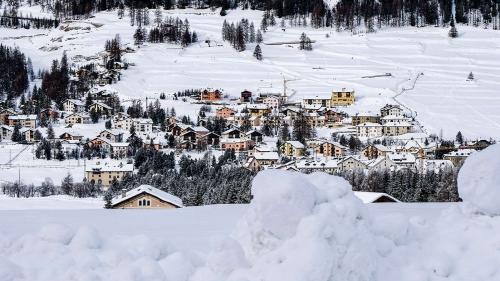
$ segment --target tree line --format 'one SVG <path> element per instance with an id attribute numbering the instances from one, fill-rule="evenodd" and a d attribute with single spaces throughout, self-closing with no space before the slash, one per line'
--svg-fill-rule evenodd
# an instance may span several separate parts
<path id="1" fill-rule="evenodd" d="M 190 29 L 189 21 L 186 19 L 183 21 L 177 17 L 175 18 L 171 17 L 167 17 L 164 21 L 160 21 L 155 27 L 151 28 L 148 32 L 143 29 L 138 28 L 134 36 L 136 44 L 140 45 L 145 40 L 152 43 L 162 43 L 166 42 L 170 43 L 179 44 L 184 47 L 189 45 L 198 41 L 197 33 L 194 31 L 191 32 Z"/>
<path id="2" fill-rule="evenodd" d="M 192 159 L 184 155 L 180 159 L 176 170 L 174 153 L 167 154 L 151 149 L 140 149 L 136 154 L 134 164 L 138 170 L 137 174 L 125 178 L 120 182 L 114 182 L 105 196 L 107 200 L 120 193 L 122 189 L 130 190 L 142 184 L 148 184 L 181 198 L 186 206 L 193 206 L 217 204 L 249 203 L 251 199 L 250 188 L 254 173 L 240 166 L 237 162 L 234 152 L 228 151 L 217 159 L 208 153 L 201 159 Z"/>
<path id="3" fill-rule="evenodd" d="M 7 106 L 13 105 L 13 99 L 14 99 L 20 96 L 28 89 L 29 83 L 29 76 L 31 64 L 29 60 L 27 60 L 24 54 L 17 48 L 8 47 L 0 44 L 0 69 L 3 71 L 0 71 L 0 99 L 3 99 Z"/>
<path id="4" fill-rule="evenodd" d="M 246 44 L 251 43 L 261 43 L 263 40 L 262 33 L 259 28 L 256 33 L 254 23 L 250 23 L 249 20 L 244 18 L 240 22 L 234 23 L 229 24 L 225 19 L 222 27 L 222 40 L 230 42 L 234 49 L 240 52 L 246 50 Z"/>
<path id="5" fill-rule="evenodd" d="M 361 170 L 354 170 L 341 173 L 339 174 L 351 183 L 354 191 L 379 192 L 386 193 L 404 202 L 456 202 L 460 200 L 457 187 L 457 177 L 459 168 L 444 168 L 437 171 L 432 170 L 422 173 L 413 171 L 410 169 L 402 169 L 397 171 L 381 170 L 374 170 L 367 173 Z"/>
<path id="6" fill-rule="evenodd" d="M 16 15 L 18 14 L 11 15 L 6 13 L 6 10 L 4 10 L 3 15 L 0 16 L 0 26 L 10 28 L 21 28 L 28 29 L 32 28 L 39 29 L 46 29 L 55 28 L 59 26 L 59 20 L 55 19 L 51 19 L 43 18 L 28 16 Z"/>

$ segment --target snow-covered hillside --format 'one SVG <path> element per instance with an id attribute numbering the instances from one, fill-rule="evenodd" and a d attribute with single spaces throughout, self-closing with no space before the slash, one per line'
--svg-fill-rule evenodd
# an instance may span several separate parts
<path id="1" fill-rule="evenodd" d="M 138 49 L 136 53 L 126 54 L 125 59 L 136 65 L 124 72 L 121 81 L 109 87 L 117 91 L 124 100 L 145 97 L 158 97 L 160 92 L 170 93 L 185 89 L 210 87 L 223 89 L 228 95 L 237 96 L 244 89 L 260 92 L 282 92 L 283 77 L 299 80 L 287 83 L 294 100 L 311 95 L 328 96 L 332 90 L 345 87 L 356 89 L 358 100 L 355 105 L 347 109 L 348 113 L 379 109 L 383 104 L 398 102 L 409 108 L 422 124 L 427 133 L 439 133 L 442 129 L 444 136 L 453 137 L 459 129 L 467 138 L 486 137 L 500 138 L 500 97 L 496 91 L 500 82 L 500 67 L 497 62 L 500 56 L 497 50 L 500 44 L 498 31 L 459 26 L 460 37 L 452 40 L 447 35 L 447 29 L 434 27 L 386 29 L 372 34 L 353 35 L 347 32 L 338 33 L 330 29 L 314 29 L 307 27 L 272 27 L 264 35 L 263 54 L 264 60 L 260 62 L 254 59 L 252 55 L 254 45 L 248 45 L 245 52 L 237 52 L 221 39 L 222 21 L 234 22 L 246 17 L 258 27 L 262 12 L 233 10 L 225 17 L 220 17 L 218 11 L 186 9 L 182 10 L 164 11 L 164 16 L 169 15 L 188 19 L 192 29 L 198 33 L 199 42 L 185 49 L 165 44 L 148 44 Z M 35 68 L 49 68 L 51 60 L 60 58 L 64 50 L 76 63 L 84 63 L 95 58 L 96 54 L 104 49 L 104 42 L 119 33 L 123 42 L 132 46 L 132 37 L 135 27 L 130 27 L 128 18 L 118 19 L 116 12 L 103 12 L 90 19 L 63 23 L 57 30 L 16 30 L 1 28 L 0 35 L 3 44 L 15 45 L 32 58 Z M 311 39 L 316 41 L 313 52 L 300 51 L 295 44 L 268 45 L 272 43 L 296 41 L 302 32 L 306 32 Z M 181 112 L 194 114 L 197 108 L 176 103 Z M 389 73 L 393 76 L 369 78 L 362 77 Z M 466 81 L 469 72 L 474 72 L 475 81 Z M 36 7 L 30 7 L 29 12 L 36 14 Z M 211 47 L 204 42 L 211 39 Z M 167 101 L 166 106 L 174 105 Z"/>

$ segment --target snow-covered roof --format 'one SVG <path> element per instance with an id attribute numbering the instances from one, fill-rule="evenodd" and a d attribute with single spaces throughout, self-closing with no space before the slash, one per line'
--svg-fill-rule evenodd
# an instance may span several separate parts
<path id="1" fill-rule="evenodd" d="M 404 148 L 408 149 L 409 148 L 422 148 L 425 146 L 415 140 L 410 140 L 405 143 Z"/>
<path id="2" fill-rule="evenodd" d="M 111 107 L 106 104 L 105 104 L 101 102 L 94 102 L 91 106 L 97 105 L 110 110 L 111 109 L 112 109 Z"/>
<path id="3" fill-rule="evenodd" d="M 192 126 L 191 128 L 196 132 L 207 132 L 209 131 L 206 127 L 200 126 Z"/>
<path id="4" fill-rule="evenodd" d="M 125 132 L 124 130 L 120 129 L 106 129 L 100 132 L 100 134 L 101 134 L 105 132 L 108 132 L 113 135 L 117 136 L 121 134 L 124 134 Z"/>
<path id="5" fill-rule="evenodd" d="M 129 143 L 125 142 L 117 142 L 113 143 L 109 143 L 110 146 L 115 147 L 128 147 L 129 145 Z"/>
<path id="6" fill-rule="evenodd" d="M 385 127 L 410 127 L 413 125 L 411 124 L 410 123 L 406 121 L 401 121 L 403 122 L 388 122 L 383 125 Z"/>
<path id="7" fill-rule="evenodd" d="M 237 143 L 246 142 L 250 142 L 251 140 L 244 138 L 234 138 L 226 139 L 228 138 L 224 138 L 219 141 L 222 143 Z"/>
<path id="8" fill-rule="evenodd" d="M 401 163 L 415 163 L 416 161 L 416 159 L 414 155 L 410 153 L 389 153 L 391 154 L 387 154 L 387 157 L 394 162 L 398 164 Z"/>
<path id="9" fill-rule="evenodd" d="M 379 144 L 375 144 L 374 147 L 378 150 L 386 152 L 390 152 L 391 150 L 391 149 L 383 145 Z"/>
<path id="10" fill-rule="evenodd" d="M 288 141 L 285 143 L 291 144 L 293 147 L 298 148 L 304 148 L 304 146 L 301 142 L 297 141 Z"/>
<path id="11" fill-rule="evenodd" d="M 419 164 L 419 168 L 420 168 L 425 171 L 433 171 L 437 173 L 441 170 L 446 169 L 451 169 L 455 166 L 452 164 L 454 163 L 449 160 L 433 160 L 425 159 L 422 161 L 418 161 L 417 164 Z"/>
<path id="12" fill-rule="evenodd" d="M 231 128 L 229 129 L 225 130 L 227 131 L 222 132 L 222 135 L 228 134 L 233 131 L 241 131 L 237 128 Z"/>
<path id="13" fill-rule="evenodd" d="M 65 118 L 69 118 L 71 116 L 76 116 L 74 115 L 84 118 L 90 118 L 90 115 L 88 113 L 84 112 L 76 112 L 71 114 L 70 114 L 65 117 Z"/>
<path id="14" fill-rule="evenodd" d="M 401 202 L 397 199 L 385 193 L 369 192 L 360 192 L 354 191 L 354 195 L 364 203 L 374 203 L 378 200 L 382 198 L 388 199 L 389 200 L 395 203 L 399 203 Z"/>
<path id="15" fill-rule="evenodd" d="M 360 112 L 354 115 L 356 116 L 371 117 L 376 117 L 380 115 L 378 113 L 374 113 L 370 111 L 366 111 L 368 112 Z"/>
<path id="16" fill-rule="evenodd" d="M 133 170 L 133 164 L 123 164 L 122 162 L 118 163 L 105 162 L 101 163 L 97 163 L 93 165 L 88 165 L 85 170 L 87 172 L 97 171 L 104 172 L 118 172 L 116 171 L 125 172 L 132 172 Z"/>
<path id="17" fill-rule="evenodd" d="M 144 124 L 151 124 L 154 122 L 151 119 L 147 118 L 134 118 L 133 121 L 137 123 Z"/>
<path id="18" fill-rule="evenodd" d="M 256 152 L 255 151 L 254 156 L 257 160 L 279 160 L 279 156 L 277 152 Z"/>
<path id="19" fill-rule="evenodd" d="M 21 134 L 22 133 L 26 133 L 28 131 L 33 131 L 34 133 L 35 129 L 26 127 L 24 127 L 19 130 Z"/>
<path id="20" fill-rule="evenodd" d="M 449 157 L 459 157 L 468 156 L 477 151 L 473 149 L 460 149 L 456 151 L 453 151 L 444 155 L 444 156 Z"/>
<path id="21" fill-rule="evenodd" d="M 401 109 L 399 105 L 390 104 L 386 104 L 385 106 L 380 109 L 382 110 L 386 110 L 394 108 Z"/>
<path id="22" fill-rule="evenodd" d="M 328 96 L 324 95 L 326 96 L 317 96 L 317 95 L 313 97 L 304 97 L 303 100 L 330 100 L 331 98 L 331 94 L 326 95 Z"/>
<path id="23" fill-rule="evenodd" d="M 409 120 L 409 118 L 403 116 L 393 115 L 388 115 L 381 118 L 383 120 Z"/>
<path id="24" fill-rule="evenodd" d="M 338 161 L 336 160 L 327 160 L 323 159 L 318 161 L 310 160 L 305 160 L 297 161 L 296 164 L 296 168 L 301 169 L 333 169 L 338 167 Z"/>
<path id="25" fill-rule="evenodd" d="M 11 120 L 36 120 L 37 118 L 37 116 L 33 114 L 29 115 L 12 115 L 8 116 L 8 119 Z"/>
<path id="26" fill-rule="evenodd" d="M 247 107 L 249 109 L 266 110 L 269 108 L 267 104 L 248 104 Z"/>
<path id="27" fill-rule="evenodd" d="M 131 190 L 126 192 L 125 196 L 115 197 L 112 201 L 112 205 L 115 205 L 130 199 L 134 197 L 143 193 L 146 193 L 159 199 L 166 202 L 176 206 L 177 207 L 183 207 L 182 201 L 180 198 L 149 185 L 140 185 L 140 186 Z"/>
<path id="28" fill-rule="evenodd" d="M 83 106 L 85 103 L 83 101 L 75 99 L 67 99 L 66 102 L 72 103 L 77 106 Z"/>
<path id="29" fill-rule="evenodd" d="M 365 122 L 367 123 L 363 123 L 359 125 L 356 126 L 358 127 L 381 127 L 382 125 L 377 123 Z"/>

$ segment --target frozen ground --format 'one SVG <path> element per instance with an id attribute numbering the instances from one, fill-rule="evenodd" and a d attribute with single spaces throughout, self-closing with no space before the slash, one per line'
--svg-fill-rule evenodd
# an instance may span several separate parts
<path id="1" fill-rule="evenodd" d="M 287 28 L 284 32 L 280 27 L 271 28 L 264 36 L 263 52 L 264 60 L 258 63 L 252 56 L 254 45 L 250 44 L 245 52 L 238 53 L 221 40 L 222 21 L 235 22 L 245 17 L 259 26 L 261 13 L 257 11 L 232 11 L 224 18 L 218 16 L 218 11 L 185 9 L 185 10 L 164 11 L 164 15 L 176 16 L 189 19 L 192 29 L 198 33 L 200 42 L 185 49 L 165 44 L 147 44 L 134 53 L 125 55 L 125 59 L 135 65 L 123 73 L 123 80 L 112 86 L 125 100 L 133 98 L 158 97 L 160 92 L 172 93 L 179 90 L 210 87 L 221 88 L 230 96 L 237 96 L 241 90 L 248 89 L 257 92 L 282 92 L 282 77 L 299 80 L 287 83 L 293 100 L 310 95 L 329 95 L 332 89 L 347 87 L 357 90 L 358 103 L 346 110 L 351 113 L 369 110 L 376 110 L 387 102 L 395 103 L 394 97 L 416 115 L 428 133 L 439 133 L 442 129 L 444 136 L 453 137 L 459 129 L 467 138 L 486 137 L 500 138 L 500 97 L 496 91 L 500 82 L 499 48 L 500 40 L 497 31 L 459 26 L 460 38 L 452 40 L 447 37 L 447 29 L 434 27 L 386 29 L 373 34 L 352 35 L 346 32 L 337 33 L 329 29 L 314 29 L 301 27 Z M 130 26 L 128 17 L 118 20 L 115 12 L 103 12 L 90 19 L 62 24 L 61 28 L 49 31 L 0 29 L 2 44 L 17 45 L 32 59 L 36 68 L 48 68 L 52 59 L 59 58 L 64 50 L 79 64 L 95 59 L 94 55 L 103 50 L 104 42 L 119 33 L 123 43 L 131 45 L 134 28 Z M 304 30 L 315 42 L 313 52 L 299 51 L 296 45 L 266 45 L 270 43 L 296 41 Z M 162 103 L 166 106 L 174 106 L 183 114 L 194 114 L 198 108 L 185 104 L 176 103 L 167 100 Z M 467 74 L 472 71 L 477 79 L 472 82 L 466 82 Z M 391 77 L 367 78 L 362 77 L 390 73 Z M 203 41 L 207 39 L 212 41 L 211 48 Z M 29 12 L 36 13 L 36 7 L 31 7 Z"/>

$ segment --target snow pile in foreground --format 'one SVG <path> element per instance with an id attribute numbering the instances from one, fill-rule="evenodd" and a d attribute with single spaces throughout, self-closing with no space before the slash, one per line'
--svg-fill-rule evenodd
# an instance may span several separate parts
<path id="1" fill-rule="evenodd" d="M 224 241 L 219 252 L 209 258 L 205 267 L 198 270 L 193 280 L 312 280 L 350 280 L 371 280 L 376 268 L 378 254 L 376 249 L 375 236 L 370 233 L 363 204 L 352 194 L 350 185 L 343 179 L 323 174 L 304 175 L 297 173 L 270 171 L 264 171 L 255 178 L 252 190 L 254 198 L 248 212 L 241 222 L 232 240 Z"/>
<path id="2" fill-rule="evenodd" d="M 458 187 L 460 196 L 466 203 L 470 203 L 481 212 L 492 215 L 500 215 L 500 144 L 495 144 L 478 153 L 473 154 L 467 158 L 459 174 L 458 181 Z"/>
<path id="3" fill-rule="evenodd" d="M 121 235 L 109 237 L 95 229 L 87 227 L 74 229 L 58 224 L 48 224 L 35 233 L 27 233 L 22 236 L 0 235 L 0 281 L 28 280 L 32 281 L 97 280 L 229 281 L 277 280 L 306 281 L 352 281 L 483 280 L 500 280 L 500 254 L 499 248 L 500 217 L 484 215 L 467 206 L 453 207 L 430 220 L 419 217 L 408 218 L 398 213 L 374 216 L 368 212 L 369 208 L 354 196 L 348 183 L 340 178 L 324 174 L 307 175 L 283 171 L 264 171 L 255 178 L 252 189 L 254 199 L 231 237 L 220 240 L 209 254 L 176 251 L 167 241 L 146 236 Z M 493 174 L 485 173 L 482 180 L 475 181 L 479 186 L 485 183 L 483 196 L 495 196 Z M 487 163 L 493 163 L 496 147 L 477 154 Z M 462 173 L 476 175 L 470 170 L 477 167 L 466 164 Z M 475 206 L 482 207 L 482 200 L 475 200 Z M 129 221 L 130 227 L 134 227 L 134 221 Z M 165 233 L 173 230 L 165 229 Z"/>

